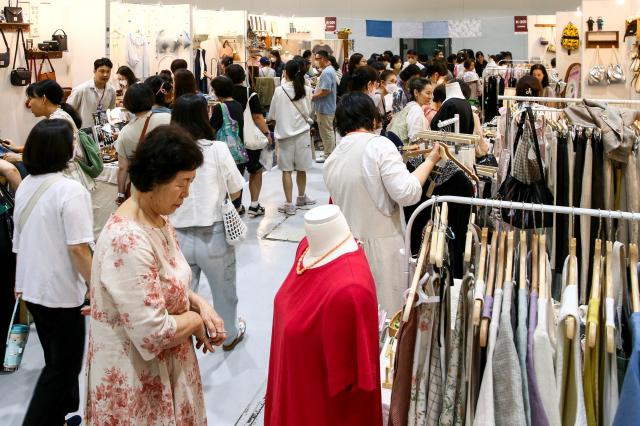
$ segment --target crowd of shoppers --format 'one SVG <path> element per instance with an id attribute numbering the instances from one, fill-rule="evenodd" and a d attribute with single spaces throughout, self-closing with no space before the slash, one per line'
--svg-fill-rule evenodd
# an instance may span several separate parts
<path id="1" fill-rule="evenodd" d="M 404 246 L 399 208 L 419 202 L 427 179 L 440 157 L 436 148 L 411 173 L 397 150 L 446 114 L 447 83 L 458 84 L 464 96 L 453 97 L 454 103 L 466 104 L 476 91 L 483 72 L 511 59 L 507 51 L 486 60 L 482 52 L 461 51 L 448 62 L 440 51 L 430 58 L 410 49 L 403 58 L 388 52 L 367 59 L 357 52 L 350 57 L 344 76 L 336 58 L 323 49 L 284 62 L 277 49 L 261 60 L 260 76 L 281 79 L 267 110 L 248 83 L 247 71 L 228 57 L 221 66 L 223 73 L 210 81 L 215 103 L 211 108 L 184 59 L 174 60 L 170 69 L 141 81 L 126 65 L 117 69 L 116 77 L 130 121 L 120 131 L 115 145 L 118 159 L 117 196 L 94 249 L 96 212 L 91 203 L 96 183 L 80 165 L 87 157 L 80 141 L 83 129 L 90 129 L 116 102 L 116 91 L 110 82 L 113 65 L 106 57 L 94 61 L 93 78 L 75 88 L 66 103 L 59 83 L 47 79 L 26 87 L 27 104 L 34 116 L 46 118 L 33 128 L 23 146 L 3 140 L 3 148 L 12 151 L 11 162 L 0 159 L 0 174 L 8 184 L 0 187 L 0 258 L 7 273 L 2 274 L 2 335 L 4 340 L 15 296 L 23 299 L 32 314 L 46 361 L 28 408 L 24 425 L 63 424 L 67 414 L 77 411 L 80 403 L 78 377 L 84 355 L 86 329 L 83 315 L 89 315 L 85 424 L 102 424 L 117 415 L 136 423 L 170 424 L 178 419 L 200 425 L 207 416 L 195 349 L 232 351 L 245 337 L 248 324 L 237 315 L 236 250 L 225 238 L 222 205 L 233 202 L 239 214 L 255 218 L 266 214 L 261 202 L 264 153 L 244 146 L 244 126 L 247 116 L 265 136 L 269 150 L 277 144 L 277 166 L 282 175 L 284 201 L 277 210 L 288 216 L 317 202 L 307 194 L 307 174 L 314 168 L 312 130 L 317 126 L 324 153 L 315 160 L 323 164 L 324 178 L 333 202 L 341 207 L 355 236 L 363 243 L 376 283 L 380 303 L 390 312 L 402 303 L 400 251 Z M 545 95 L 550 89 L 546 67 L 534 64 L 528 80 L 532 93 Z M 201 275 L 205 274 L 213 299 L 213 307 L 197 293 Z M 241 203 L 246 173 L 249 189 L 248 210 Z M 478 123 L 470 121 L 463 131 L 477 131 Z M 105 396 L 103 388 L 114 383 L 119 387 Z M 294 201 L 294 173 L 297 193 Z"/>

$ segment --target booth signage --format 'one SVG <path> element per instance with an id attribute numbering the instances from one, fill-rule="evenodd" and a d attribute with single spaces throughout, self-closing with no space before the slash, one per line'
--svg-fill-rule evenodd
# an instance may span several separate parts
<path id="1" fill-rule="evenodd" d="M 325 17 L 325 32 L 335 32 L 337 28 L 337 18 L 335 17 Z"/>
<path id="2" fill-rule="evenodd" d="M 514 32 L 517 33 L 527 33 L 528 31 L 528 20 L 527 16 L 514 16 Z"/>

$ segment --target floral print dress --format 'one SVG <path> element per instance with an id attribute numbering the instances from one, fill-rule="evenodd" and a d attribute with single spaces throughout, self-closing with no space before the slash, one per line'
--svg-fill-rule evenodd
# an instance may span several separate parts
<path id="1" fill-rule="evenodd" d="M 130 219 L 114 214 L 106 225 L 98 241 L 93 264 L 91 288 L 91 317 L 86 372 L 86 425 L 207 425 L 206 413 L 199 369 L 192 341 L 188 340 L 168 349 L 169 342 L 176 333 L 177 323 L 171 315 L 182 314 L 190 309 L 188 296 L 191 279 L 191 270 L 179 248 L 173 227 L 167 222 L 163 228 L 146 227 Z"/>

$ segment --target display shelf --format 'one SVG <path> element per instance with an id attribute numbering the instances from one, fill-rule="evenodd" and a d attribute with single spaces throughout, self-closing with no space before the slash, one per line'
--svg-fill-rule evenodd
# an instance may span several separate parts
<path id="1" fill-rule="evenodd" d="M 585 38 L 586 42 L 585 47 L 589 49 L 596 48 L 619 48 L 619 31 L 587 31 L 585 34 Z"/>
<path id="2" fill-rule="evenodd" d="M 60 59 L 64 56 L 62 51 L 28 51 L 27 54 L 27 59 L 47 59 L 45 58 L 54 59 Z"/>
<path id="3" fill-rule="evenodd" d="M 0 28 L 4 31 L 16 31 L 21 30 L 25 31 L 30 29 L 30 23 L 0 23 Z"/>

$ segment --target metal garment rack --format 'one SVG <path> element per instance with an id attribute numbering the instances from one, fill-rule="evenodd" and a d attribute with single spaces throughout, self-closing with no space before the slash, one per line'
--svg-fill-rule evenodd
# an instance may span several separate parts
<path id="1" fill-rule="evenodd" d="M 506 208 L 546 213 L 561 214 L 596 217 L 607 219 L 622 219 L 630 221 L 640 221 L 640 213 L 606 210 L 600 210 L 549 205 L 506 201 L 468 197 L 452 196 L 433 196 L 432 198 L 420 204 L 408 220 L 405 232 L 405 264 L 404 279 L 407 289 L 411 284 L 410 268 L 412 263 L 411 242 L 411 232 L 415 220 L 420 213 L 429 207 L 445 202 L 453 204 L 469 205 L 473 206 L 497 208 Z"/>
<path id="2" fill-rule="evenodd" d="M 600 102 L 602 103 L 622 105 L 636 105 L 640 106 L 640 100 L 618 99 L 602 99 L 580 98 L 564 98 L 542 97 L 512 96 L 499 95 L 498 100 L 506 101 L 527 102 L 533 103 L 538 102 L 563 103 L 580 103 L 584 101 Z M 511 110 L 508 106 L 507 108 L 505 132 L 505 138 L 508 142 L 511 120 Z"/>

